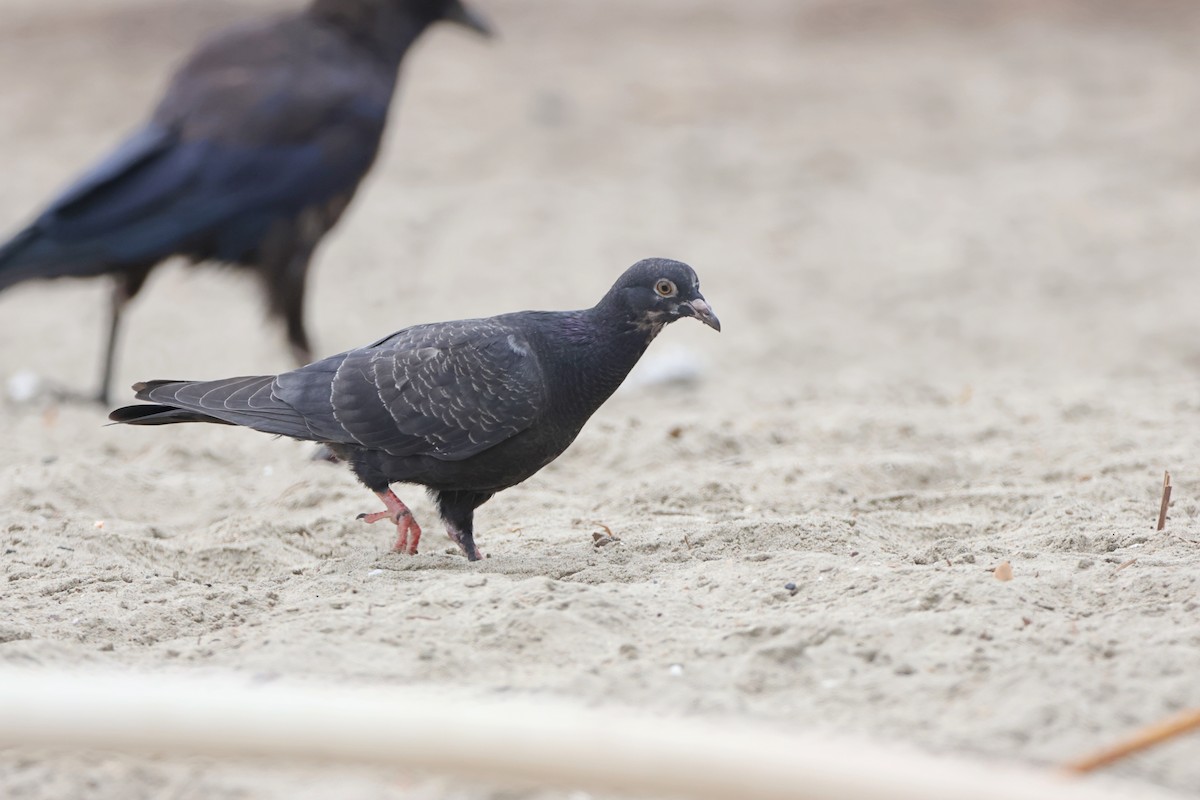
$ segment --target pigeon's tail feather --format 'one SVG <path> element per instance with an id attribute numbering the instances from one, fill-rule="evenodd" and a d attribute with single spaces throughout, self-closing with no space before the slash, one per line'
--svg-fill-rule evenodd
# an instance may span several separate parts
<path id="1" fill-rule="evenodd" d="M 110 413 L 109 418 L 114 422 L 138 425 L 153 425 L 189 422 L 204 422 L 243 426 L 270 433 L 306 440 L 320 440 L 309 427 L 303 415 L 274 394 L 275 376 L 250 376 L 203 382 L 167 380 L 158 380 L 134 384 L 136 399 L 148 401 L 155 405 L 136 405 L 119 408 Z"/>
<path id="2" fill-rule="evenodd" d="M 134 425 L 160 425 L 190 422 L 200 422 L 222 424 L 233 424 L 209 415 L 165 405 L 136 405 L 116 409 L 108 416 L 113 422 Z"/>
<path id="3" fill-rule="evenodd" d="M 151 400 L 150 393 L 154 390 L 174 384 L 179 384 L 196 383 L 190 381 L 170 379 L 159 379 L 150 381 L 138 382 L 132 385 L 133 390 L 137 399 L 144 400 Z"/>

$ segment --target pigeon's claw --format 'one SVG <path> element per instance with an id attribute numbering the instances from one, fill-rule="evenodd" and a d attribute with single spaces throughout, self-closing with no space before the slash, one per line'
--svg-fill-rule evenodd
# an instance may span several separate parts
<path id="1" fill-rule="evenodd" d="M 474 543 L 473 534 L 459 530 L 453 525 L 447 524 L 447 535 L 463 552 L 470 561 L 475 561 L 484 558 L 483 554 Z"/>
<path id="2" fill-rule="evenodd" d="M 386 510 L 378 512 L 358 514 L 358 519 L 370 524 L 386 519 L 396 525 L 398 536 L 393 551 L 416 556 L 422 530 L 409 509 L 391 490 L 376 493 L 386 506 Z"/>

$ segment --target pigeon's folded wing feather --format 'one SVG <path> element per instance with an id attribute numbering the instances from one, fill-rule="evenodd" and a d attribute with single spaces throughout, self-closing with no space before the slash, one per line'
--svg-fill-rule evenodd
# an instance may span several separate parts
<path id="1" fill-rule="evenodd" d="M 532 425 L 545 410 L 547 399 L 541 369 L 531 347 L 511 327 L 484 319 L 409 328 L 371 347 L 355 350 L 277 377 L 273 390 L 276 397 L 301 413 L 316 439 L 360 446 L 400 456 L 426 455 L 445 460 L 462 460 L 502 442 Z"/>

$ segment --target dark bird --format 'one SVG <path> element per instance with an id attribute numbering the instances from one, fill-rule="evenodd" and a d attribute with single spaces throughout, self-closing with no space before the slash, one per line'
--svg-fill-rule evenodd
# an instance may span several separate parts
<path id="1" fill-rule="evenodd" d="M 386 518 L 398 527 L 397 551 L 416 554 L 421 531 L 408 508 L 389 488 L 391 483 L 423 484 L 435 499 L 449 535 L 472 561 L 480 557 L 473 535 L 474 510 L 498 492 L 522 482 L 558 457 L 575 438 L 585 423 L 621 383 L 665 324 L 691 316 L 720 331 L 719 321 L 700 292 L 697 276 L 689 265 L 667 259 L 648 259 L 631 266 L 593 308 L 576 311 L 526 311 L 485 318 L 415 325 L 376 342 L 276 376 L 243 377 L 203 382 L 161 380 L 135 384 L 136 397 L 155 404 L 122 407 L 109 414 L 112 421 L 136 425 L 204 422 L 246 426 L 263 432 L 326 444 L 385 505 L 385 511 L 359 516 L 370 524 Z"/>
<path id="2" fill-rule="evenodd" d="M 488 36 L 488 25 L 458 0 L 313 0 L 305 10 L 225 31 L 200 47 L 176 73 L 150 121 L 58 197 L 30 225 L 0 247 L 0 290 L 27 279 L 112 275 L 115 279 L 99 400 L 107 402 L 121 313 L 159 262 L 171 256 L 235 265 L 257 271 L 265 288 L 270 314 L 283 322 L 289 344 L 299 365 L 313 360 L 303 317 L 306 274 L 315 248 L 341 216 L 376 157 L 403 55 L 426 28 L 440 20 L 455 22 Z"/>

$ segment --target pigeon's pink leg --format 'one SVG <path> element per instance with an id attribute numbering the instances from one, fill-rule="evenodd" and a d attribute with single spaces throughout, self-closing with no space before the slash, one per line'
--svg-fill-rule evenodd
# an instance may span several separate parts
<path id="1" fill-rule="evenodd" d="M 473 552 L 469 552 L 464 537 L 463 532 L 457 528 L 450 522 L 446 522 L 447 534 L 450 539 L 462 550 L 470 561 L 478 560 L 484 557 L 482 552 L 477 547 L 472 540 L 470 546 Z"/>
<path id="2" fill-rule="evenodd" d="M 397 526 L 398 538 L 392 550 L 413 555 L 417 554 L 417 549 L 421 535 L 421 529 L 407 506 L 390 489 L 384 492 L 376 492 L 377 496 L 382 500 L 386 507 L 386 511 L 359 514 L 358 518 L 369 524 L 385 519 L 389 520 Z"/>

